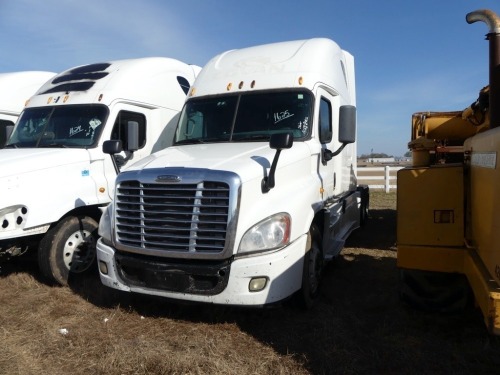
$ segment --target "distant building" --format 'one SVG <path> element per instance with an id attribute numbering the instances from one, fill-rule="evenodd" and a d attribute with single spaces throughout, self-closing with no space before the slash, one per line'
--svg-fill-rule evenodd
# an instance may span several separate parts
<path id="1" fill-rule="evenodd" d="M 405 156 L 401 157 L 397 157 L 396 159 L 396 162 L 410 162 L 412 161 L 412 157 L 411 156 L 407 157 L 409 156 Z"/>
<path id="2" fill-rule="evenodd" d="M 388 157 L 384 158 L 368 158 L 366 161 L 369 163 L 378 163 L 382 164 L 393 163 L 395 162 L 395 158 L 393 157 Z"/>

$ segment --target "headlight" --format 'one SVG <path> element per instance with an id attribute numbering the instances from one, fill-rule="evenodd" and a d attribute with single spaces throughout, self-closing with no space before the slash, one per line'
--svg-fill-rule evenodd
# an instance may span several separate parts
<path id="1" fill-rule="evenodd" d="M 111 202 L 104 210 L 99 222 L 98 234 L 102 239 L 104 243 L 111 244 L 112 242 L 111 240 L 112 236 L 112 229 L 111 220 L 113 208 L 113 204 Z"/>
<path id="2" fill-rule="evenodd" d="M 238 253 L 244 253 L 274 249 L 282 247 L 288 244 L 290 240 L 291 224 L 291 217 L 286 213 L 278 213 L 260 222 L 248 230 L 243 237 L 241 241 Z"/>

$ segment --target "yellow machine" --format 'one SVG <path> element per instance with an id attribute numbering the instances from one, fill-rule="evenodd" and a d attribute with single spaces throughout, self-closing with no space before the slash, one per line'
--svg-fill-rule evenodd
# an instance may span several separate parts
<path id="1" fill-rule="evenodd" d="M 472 295 L 483 313 L 488 330 L 494 334 L 500 334 L 500 161 L 498 157 L 500 150 L 500 18 L 491 10 L 480 10 L 467 14 L 466 19 L 469 24 L 478 21 L 485 22 L 489 28 L 489 85 L 481 90 L 477 100 L 463 111 L 449 112 L 421 112 L 413 114 L 411 139 L 409 146 L 413 155 L 413 165 L 398 172 L 397 225 L 398 266 L 401 272 L 400 297 L 412 304 L 434 311 L 445 311 L 463 306 Z"/>

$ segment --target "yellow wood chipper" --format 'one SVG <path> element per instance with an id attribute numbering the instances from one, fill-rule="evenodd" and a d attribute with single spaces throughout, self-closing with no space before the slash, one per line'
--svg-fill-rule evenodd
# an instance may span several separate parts
<path id="1" fill-rule="evenodd" d="M 500 167 L 498 157 L 500 150 L 500 18 L 490 10 L 479 10 L 467 14 L 466 19 L 469 24 L 482 20 L 490 29 L 486 37 L 489 43 L 489 84 L 480 90 L 477 100 L 463 111 L 443 112 L 419 112 L 412 115 L 411 140 L 408 145 L 413 154 L 413 165 L 398 172 L 397 204 L 397 231 L 398 265 L 400 272 L 400 297 L 411 304 L 432 311 L 449 311 L 463 307 L 473 299 L 482 311 L 489 333 L 500 335 Z"/>

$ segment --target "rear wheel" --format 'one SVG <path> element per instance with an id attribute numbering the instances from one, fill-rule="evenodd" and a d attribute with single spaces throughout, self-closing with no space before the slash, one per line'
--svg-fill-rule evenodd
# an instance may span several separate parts
<path id="1" fill-rule="evenodd" d="M 466 277 L 462 274 L 434 272 L 428 271 L 401 269 L 400 273 L 399 294 L 402 301 L 417 309 L 432 312 L 451 313 L 464 310 L 471 300 L 472 294 Z"/>
<path id="2" fill-rule="evenodd" d="M 302 280 L 302 287 L 298 294 L 300 306 L 308 309 L 312 307 L 319 295 L 319 287 L 323 272 L 324 266 L 324 261 L 321 246 L 321 236 L 317 227 L 313 225 L 310 229 L 308 236 L 308 242 L 310 245 L 304 256 L 304 260 Z"/>
<path id="3" fill-rule="evenodd" d="M 84 216 L 71 216 L 64 219 L 46 233 L 39 245 L 38 254 L 38 259 L 39 267 L 43 277 L 50 282 L 67 285 L 70 274 L 79 274 L 85 272 L 95 263 L 98 223 L 90 217 Z"/>

